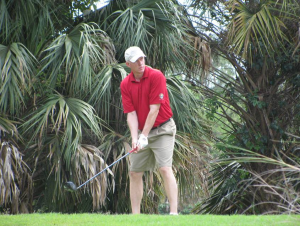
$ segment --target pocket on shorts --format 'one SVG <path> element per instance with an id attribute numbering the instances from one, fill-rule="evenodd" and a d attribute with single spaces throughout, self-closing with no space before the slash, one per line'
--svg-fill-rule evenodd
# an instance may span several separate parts
<path id="1" fill-rule="evenodd" d="M 174 136 L 176 133 L 176 125 L 173 119 L 171 119 L 171 121 L 163 125 L 159 128 L 159 134 L 168 134 Z"/>

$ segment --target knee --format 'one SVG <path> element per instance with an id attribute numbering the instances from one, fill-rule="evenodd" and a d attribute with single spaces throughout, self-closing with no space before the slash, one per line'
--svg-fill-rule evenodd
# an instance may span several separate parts
<path id="1" fill-rule="evenodd" d="M 130 171 L 129 176 L 130 174 L 130 179 L 133 180 L 137 180 L 142 179 L 143 173 L 144 172 L 136 172 Z"/>
<path id="2" fill-rule="evenodd" d="M 160 174 L 164 177 L 168 177 L 173 176 L 173 172 L 171 167 L 161 167 L 160 169 L 159 167 Z"/>

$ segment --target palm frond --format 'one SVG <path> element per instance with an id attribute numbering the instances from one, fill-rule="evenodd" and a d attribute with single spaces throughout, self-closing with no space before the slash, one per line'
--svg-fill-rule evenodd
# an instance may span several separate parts
<path id="1" fill-rule="evenodd" d="M 93 23 L 87 24 L 82 23 L 77 26 L 68 34 L 60 36 L 53 41 L 45 51 L 46 55 L 42 61 L 43 67 L 41 71 L 45 73 L 49 70 L 49 78 L 51 87 L 54 87 L 58 78 L 62 72 L 64 82 L 63 86 L 67 88 L 69 92 L 73 95 L 80 93 L 84 93 L 84 90 L 91 90 L 92 78 L 97 70 L 102 65 L 107 62 L 106 57 L 114 55 L 115 54 L 108 51 L 113 51 L 113 48 L 106 48 L 109 43 L 109 39 L 104 32 L 97 28 L 97 25 Z"/>
<path id="2" fill-rule="evenodd" d="M 27 213 L 32 210 L 31 201 L 32 203 L 32 196 L 33 188 L 32 179 L 28 167 L 22 158 L 23 156 L 20 152 L 18 148 L 10 142 L 0 139 L 0 205 L 5 209 L 10 209 L 10 212 L 14 214 L 21 213 Z"/>
<path id="3" fill-rule="evenodd" d="M 28 116 L 24 124 L 22 124 L 23 132 L 26 133 L 31 130 L 32 132 L 31 140 L 37 139 L 43 143 L 45 139 L 51 134 L 63 134 L 62 140 L 60 141 L 61 149 L 67 149 L 66 153 L 73 153 L 82 139 L 83 125 L 91 129 L 96 136 L 101 136 L 101 131 L 99 125 L 99 121 L 92 107 L 83 101 L 73 98 L 66 98 L 59 94 L 55 94 L 48 97 L 43 104 L 35 111 Z"/>
<path id="4" fill-rule="evenodd" d="M 284 152 L 280 152 L 281 156 L 271 158 L 255 152 L 235 146 L 219 143 L 217 146 L 229 149 L 228 155 L 215 161 L 212 165 L 211 176 L 208 181 L 210 185 L 211 195 L 194 207 L 194 212 L 199 213 L 207 213 L 222 214 L 226 213 L 230 214 L 235 213 L 251 213 L 256 214 L 262 212 L 270 214 L 287 213 L 299 213 L 300 208 L 299 203 L 299 179 L 300 165 L 297 157 L 293 158 L 286 156 Z M 250 164 L 260 162 L 262 166 L 265 170 L 259 174 L 252 169 Z"/>
<path id="5" fill-rule="evenodd" d="M 197 140 L 193 140 L 193 138 L 182 131 L 178 131 L 176 135 L 176 139 L 173 160 L 173 170 L 175 174 L 178 181 L 181 203 L 185 204 L 188 203 L 192 205 L 198 203 L 201 198 L 208 197 L 209 193 L 209 187 L 207 182 L 209 173 L 210 165 L 212 158 L 211 154 L 209 152 L 209 145 L 206 143 L 202 143 Z"/>
<path id="6" fill-rule="evenodd" d="M 121 102 L 120 96 L 121 96 L 119 89 L 119 85 L 122 79 L 126 77 L 127 73 L 124 68 L 120 65 L 107 65 L 102 68 L 100 72 L 96 74 L 96 75 L 93 79 L 92 89 L 90 94 L 88 95 L 89 97 L 88 103 L 95 107 L 95 109 L 99 114 L 103 120 L 110 124 L 113 118 L 114 123 L 117 123 L 120 119 L 121 110 L 120 106 Z"/>
<path id="7" fill-rule="evenodd" d="M 188 53 L 193 53 L 193 47 L 191 41 L 190 43 L 189 29 L 183 21 L 185 17 L 178 8 L 178 6 L 171 1 L 143 0 L 136 3 L 138 4 L 128 2 L 122 6 L 113 5 L 113 6 L 108 5 L 102 10 L 112 10 L 110 16 L 104 19 L 100 26 L 106 28 L 107 32 L 114 41 L 117 51 L 118 60 L 124 62 L 123 52 L 130 46 L 137 45 L 143 49 L 147 57 L 147 63 L 150 65 L 163 71 L 170 69 L 178 70 L 180 71 L 185 67 L 185 63 L 187 59 Z M 111 4 L 116 4 L 113 0 Z"/>
<path id="8" fill-rule="evenodd" d="M 34 1 L 19 0 L 21 1 L 1 1 L 0 8 L 0 37 L 1 43 L 9 45 L 12 42 L 22 42 L 33 54 L 38 54 L 47 41 L 51 38 L 57 28 L 61 28 L 67 24 L 69 24 L 68 11 L 68 4 L 65 3 L 59 7 L 57 7 L 56 3 L 52 1 L 32 0 Z"/>
<path id="9" fill-rule="evenodd" d="M 170 103 L 174 114 L 174 118 L 177 124 L 179 130 L 198 138 L 201 133 L 206 135 L 206 132 L 210 130 L 208 123 L 201 115 L 203 110 L 200 106 L 201 102 L 201 93 L 192 93 L 191 89 L 189 89 L 185 83 L 174 76 L 169 76 L 171 77 L 167 77 L 167 86 L 169 94 Z"/>
<path id="10" fill-rule="evenodd" d="M 265 1 L 261 3 L 255 10 L 243 2 L 234 0 L 230 2 L 229 6 L 232 11 L 238 11 L 234 15 L 231 23 L 229 26 L 229 42 L 233 47 L 237 54 L 243 52 L 241 56 L 251 58 L 254 54 L 258 52 L 263 55 L 265 53 L 272 57 L 274 54 L 275 49 L 277 49 L 277 45 L 283 45 L 283 41 L 286 40 L 284 32 L 285 25 L 280 19 L 277 13 L 277 9 L 274 7 L 275 1 Z"/>
<path id="11" fill-rule="evenodd" d="M 19 132 L 16 126 L 17 123 L 18 125 L 18 122 L 10 120 L 4 115 L 0 115 L 0 135 L 3 136 L 8 136 L 6 135 L 13 137 L 19 138 Z"/>
<path id="12" fill-rule="evenodd" d="M 0 65 L 2 77 L 0 85 L 0 91 L 1 95 L 0 100 L 0 107 L 1 111 L 5 113 L 9 113 L 13 115 L 20 115 L 21 111 L 21 107 L 24 106 L 25 101 L 24 99 L 25 95 L 29 93 L 32 86 L 32 77 L 35 73 L 37 64 L 35 57 L 27 50 L 25 46 L 20 43 L 13 43 L 8 46 L 0 45 Z"/>
<path id="13" fill-rule="evenodd" d="M 97 148 L 93 146 L 89 145 L 80 145 L 74 159 L 71 172 L 72 177 L 77 184 L 79 185 L 83 183 L 95 175 L 103 169 L 108 166 L 104 160 L 101 156 L 103 156 L 102 152 Z M 108 190 L 114 190 L 114 175 L 111 169 L 109 169 L 97 177 L 92 181 L 84 187 L 88 187 L 93 200 L 93 210 L 99 210 L 101 206 L 105 204 L 106 199 Z M 112 180 L 108 180 L 108 175 L 112 175 Z"/>
<path id="14" fill-rule="evenodd" d="M 34 176 L 36 187 L 43 187 L 43 189 L 36 189 L 35 194 L 43 204 L 43 208 L 46 208 L 50 211 L 57 211 L 67 213 L 85 211 L 83 212 L 99 211 L 106 202 L 107 194 L 109 191 L 114 190 L 114 173 L 109 169 L 101 174 L 79 189 L 75 193 L 71 193 L 64 190 L 63 185 L 66 181 L 72 181 L 77 186 L 81 185 L 106 167 L 107 165 L 102 157 L 103 155 L 101 151 L 96 147 L 92 145 L 80 144 L 78 145 L 74 154 L 73 153 L 71 164 L 68 164 L 68 160 L 64 156 L 59 146 L 55 146 L 54 138 L 51 142 L 46 144 L 43 151 L 39 155 L 42 160 L 37 162 L 37 169 L 44 165 L 44 171 L 35 171 Z M 49 154 L 44 154 L 47 150 Z M 71 201 L 73 205 L 69 205 Z M 38 207 L 41 204 L 37 204 Z"/>

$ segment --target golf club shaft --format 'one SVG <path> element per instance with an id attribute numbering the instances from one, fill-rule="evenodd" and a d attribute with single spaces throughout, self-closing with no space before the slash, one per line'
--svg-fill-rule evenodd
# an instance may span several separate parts
<path id="1" fill-rule="evenodd" d="M 136 149 L 133 149 L 123 156 L 111 164 L 101 171 L 85 182 L 76 188 L 78 189 L 85 185 L 86 184 L 90 181 L 92 180 L 103 172 L 105 171 L 112 166 L 127 156 L 136 150 L 138 148 L 134 148 Z"/>

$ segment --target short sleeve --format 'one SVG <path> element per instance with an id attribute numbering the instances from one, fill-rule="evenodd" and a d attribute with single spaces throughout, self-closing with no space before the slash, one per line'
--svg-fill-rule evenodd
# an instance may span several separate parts
<path id="1" fill-rule="evenodd" d="M 124 113 L 128 113 L 133 111 L 135 110 L 129 93 L 127 88 L 124 82 L 121 82 L 120 88 L 121 90 L 122 102 Z"/>
<path id="2" fill-rule="evenodd" d="M 162 72 L 161 72 L 157 70 L 154 76 L 152 76 L 151 81 L 151 85 L 149 97 L 149 104 L 164 104 L 165 102 L 167 88 L 166 87 L 166 79 Z"/>

